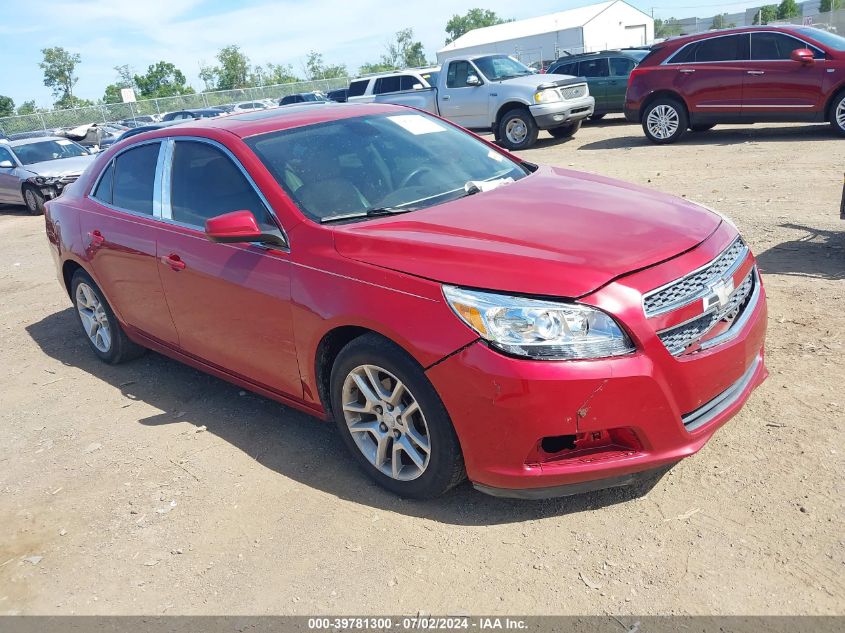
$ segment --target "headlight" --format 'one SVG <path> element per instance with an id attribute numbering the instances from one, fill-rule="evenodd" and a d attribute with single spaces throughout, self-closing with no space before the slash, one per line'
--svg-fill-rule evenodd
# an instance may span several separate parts
<path id="1" fill-rule="evenodd" d="M 52 185 L 58 183 L 60 179 L 59 177 L 52 177 L 36 176 L 34 179 L 35 183 L 41 186 L 48 185 Z"/>
<path id="2" fill-rule="evenodd" d="M 510 354 L 538 359 L 555 360 L 604 358 L 631 353 L 636 348 L 612 317 L 594 308 L 578 304 L 568 304 L 464 289 L 444 285 L 444 297 L 457 315 L 470 327 L 493 346 Z"/>
<path id="3" fill-rule="evenodd" d="M 539 91 L 534 94 L 534 100 L 536 104 L 542 104 L 558 102 L 562 100 L 559 92 L 555 89 L 548 89 Z"/>

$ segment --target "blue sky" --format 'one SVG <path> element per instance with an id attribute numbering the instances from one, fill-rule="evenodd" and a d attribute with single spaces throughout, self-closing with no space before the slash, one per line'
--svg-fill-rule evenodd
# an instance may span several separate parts
<path id="1" fill-rule="evenodd" d="M 305 54 L 312 49 L 322 52 L 327 62 L 345 63 L 353 73 L 361 63 L 377 60 L 394 31 L 411 26 L 431 59 L 444 42 L 444 26 L 451 16 L 478 5 L 495 11 L 502 17 L 520 19 L 590 4 L 589 0 L 535 0 L 521 3 L 505 0 L 427 0 L 423 2 L 388 0 L 12 0 L 5 3 L 0 31 L 3 58 L 0 62 L 0 94 L 11 96 L 17 105 L 34 98 L 39 106 L 49 106 L 53 100 L 50 90 L 43 86 L 40 49 L 57 45 L 82 55 L 75 95 L 94 100 L 102 97 L 105 86 L 115 81 L 114 65 L 129 64 L 138 72 L 160 59 L 174 63 L 186 74 L 191 84 L 200 89 L 198 74 L 200 62 L 213 63 L 216 51 L 228 44 L 239 44 L 253 63 L 287 63 L 299 71 Z M 635 0 L 630 3 L 650 13 L 654 5 L 656 17 L 697 15 L 711 16 L 719 10 L 737 11 L 755 2 L 722 3 L 711 0 Z"/>

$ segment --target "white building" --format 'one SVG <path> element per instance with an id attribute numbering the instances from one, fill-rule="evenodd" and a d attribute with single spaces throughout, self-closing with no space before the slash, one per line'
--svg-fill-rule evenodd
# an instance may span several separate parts
<path id="1" fill-rule="evenodd" d="M 650 44 L 654 38 L 654 21 L 650 16 L 622 0 L 613 0 L 548 15 L 472 30 L 439 50 L 437 56 L 439 63 L 456 55 L 487 53 L 497 53 L 515 56 L 525 64 L 558 59 L 565 51 L 572 53 L 588 52 Z"/>

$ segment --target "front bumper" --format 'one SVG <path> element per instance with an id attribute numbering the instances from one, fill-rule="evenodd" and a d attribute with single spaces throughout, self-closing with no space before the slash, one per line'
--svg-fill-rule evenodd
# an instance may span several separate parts
<path id="1" fill-rule="evenodd" d="M 739 412 L 753 390 L 767 378 L 763 351 L 767 316 L 764 289 L 736 337 L 716 347 L 687 356 L 673 357 L 661 343 L 642 313 L 641 294 L 631 295 L 632 287 L 641 281 L 647 290 L 659 285 L 652 270 L 613 283 L 582 301 L 608 310 L 612 305 L 637 344 L 637 352 L 628 356 L 590 361 L 536 361 L 506 357 L 479 340 L 426 371 L 450 414 L 462 447 L 468 476 L 477 488 L 494 495 L 536 498 L 569 494 L 630 483 L 632 474 L 668 466 L 699 451 L 717 429 Z M 610 441 L 602 447 L 582 450 L 580 445 L 571 445 L 558 452 L 546 450 L 545 440 L 625 438 L 623 442 Z M 675 259 L 704 261 L 713 254 L 697 255 L 693 252 Z M 618 314 L 621 300 L 630 304 L 625 314 Z"/>
<path id="2" fill-rule="evenodd" d="M 567 100 L 554 103 L 529 106 L 529 109 L 539 129 L 546 130 L 582 120 L 594 114 L 595 102 L 594 97 L 588 95 L 577 99 Z"/>

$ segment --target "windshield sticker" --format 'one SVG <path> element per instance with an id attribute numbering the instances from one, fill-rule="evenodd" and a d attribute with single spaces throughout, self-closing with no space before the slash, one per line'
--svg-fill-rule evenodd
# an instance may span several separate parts
<path id="1" fill-rule="evenodd" d="M 505 160 L 504 156 L 503 156 L 494 150 L 491 149 L 488 153 L 488 157 L 498 162 L 501 162 Z"/>
<path id="2" fill-rule="evenodd" d="M 387 117 L 388 119 L 415 135 L 420 135 L 445 131 L 446 128 L 435 121 L 419 115 L 399 115 Z"/>
<path id="3" fill-rule="evenodd" d="M 60 140 L 58 140 L 55 142 L 59 145 L 65 146 L 67 145 L 71 145 L 74 143 L 70 140 L 64 139 Z"/>

